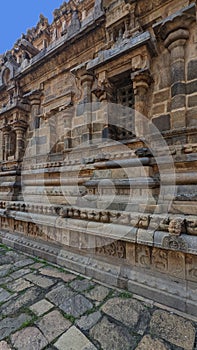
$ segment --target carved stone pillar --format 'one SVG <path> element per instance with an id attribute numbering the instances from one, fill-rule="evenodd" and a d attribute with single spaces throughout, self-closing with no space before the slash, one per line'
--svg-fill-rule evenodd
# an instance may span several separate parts
<path id="1" fill-rule="evenodd" d="M 138 137 L 140 136 L 144 136 L 147 130 L 148 122 L 145 117 L 147 116 L 147 112 L 146 108 L 147 104 L 147 93 L 150 85 L 152 81 L 151 76 L 149 70 L 141 70 L 131 74 L 131 78 L 133 82 L 133 86 L 135 98 L 135 133 Z"/>
<path id="2" fill-rule="evenodd" d="M 33 91 L 29 96 L 29 100 L 31 105 L 31 116 L 32 122 L 31 129 L 38 128 L 40 123 L 40 117 L 39 119 L 40 110 L 41 96 L 41 92 L 39 90 L 35 90 L 37 91 Z"/>
<path id="3" fill-rule="evenodd" d="M 185 48 L 187 40 L 189 37 L 189 29 L 192 22 L 196 20 L 196 15 L 195 4 L 192 4 L 177 12 L 177 13 L 154 25 L 154 31 L 158 39 L 163 41 L 165 47 L 169 50 L 170 54 L 171 62 L 171 128 L 181 128 L 186 126 L 186 101 L 185 92 L 186 94 L 185 85 L 186 80 L 185 71 Z"/>
<path id="4" fill-rule="evenodd" d="M 10 129 L 9 127 L 5 127 L 3 130 L 4 142 L 4 151 L 3 160 L 6 161 L 8 160 L 9 150 L 9 139 Z"/>
<path id="5" fill-rule="evenodd" d="M 24 139 L 25 131 L 26 130 L 24 126 L 19 124 L 15 124 L 17 125 L 14 125 L 14 130 L 16 134 L 16 150 L 15 157 L 17 161 L 23 160 L 22 159 L 22 157 L 24 153 L 25 149 Z"/>

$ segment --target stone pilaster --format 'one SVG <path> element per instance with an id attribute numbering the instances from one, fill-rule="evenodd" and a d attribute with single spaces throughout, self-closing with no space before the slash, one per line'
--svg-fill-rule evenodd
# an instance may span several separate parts
<path id="1" fill-rule="evenodd" d="M 17 161 L 21 161 L 22 159 L 22 157 L 25 151 L 25 143 L 24 141 L 26 128 L 25 125 L 21 125 L 20 123 L 16 123 L 14 126 L 13 130 L 15 131 L 16 135 L 16 150 L 15 157 Z"/>
<path id="2" fill-rule="evenodd" d="M 192 22 L 196 20 L 195 13 L 195 8 L 194 3 L 178 12 L 174 15 L 167 18 L 164 21 L 160 22 L 154 26 L 154 30 L 158 39 L 163 41 L 164 45 L 170 52 L 171 65 L 170 69 L 171 73 L 171 125 L 172 129 L 186 127 L 186 88 L 185 59 L 185 49 L 187 41 L 189 37 L 189 29 Z"/>
<path id="3" fill-rule="evenodd" d="M 147 93 L 152 80 L 149 70 L 145 69 L 147 70 L 141 70 L 131 74 L 131 78 L 133 82 L 133 86 L 135 98 L 135 133 L 138 137 L 140 136 L 144 136 L 146 132 L 147 128 L 148 122 L 146 122 L 147 112 L 146 108 L 147 106 Z"/>

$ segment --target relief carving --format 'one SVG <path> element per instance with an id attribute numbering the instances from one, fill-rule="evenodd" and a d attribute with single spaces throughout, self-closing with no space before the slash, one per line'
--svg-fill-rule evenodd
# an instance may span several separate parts
<path id="1" fill-rule="evenodd" d="M 126 242 L 107 240 L 109 239 L 98 238 L 97 236 L 96 241 L 96 253 L 100 255 L 115 257 L 125 259 L 126 257 Z"/>
<path id="2" fill-rule="evenodd" d="M 147 246 L 142 246 L 138 245 L 136 248 L 136 261 L 137 265 L 144 267 L 150 267 L 151 261 L 151 257 L 150 248 Z"/>
<path id="3" fill-rule="evenodd" d="M 187 252 L 188 250 L 188 246 L 187 242 L 185 242 L 183 238 L 175 236 L 168 236 L 163 238 L 162 247 L 166 249 L 176 250 L 181 251 Z"/>
<path id="4" fill-rule="evenodd" d="M 163 250 L 154 248 L 152 254 L 152 260 L 153 268 L 154 268 L 162 272 L 167 273 L 168 271 L 168 252 L 164 251 Z"/>
<path id="5" fill-rule="evenodd" d="M 188 255 L 187 257 L 186 255 L 186 279 L 194 282 L 197 282 L 197 256 Z"/>

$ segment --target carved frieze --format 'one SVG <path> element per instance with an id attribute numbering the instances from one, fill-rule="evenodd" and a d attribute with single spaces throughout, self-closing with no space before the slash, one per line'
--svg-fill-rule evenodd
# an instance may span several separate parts
<path id="1" fill-rule="evenodd" d="M 188 245 L 186 241 L 181 237 L 179 237 L 171 235 L 172 236 L 168 236 L 164 237 L 162 244 L 162 246 L 163 248 L 172 250 L 181 251 L 187 252 L 188 250 Z"/>
<path id="2" fill-rule="evenodd" d="M 102 238 L 96 237 L 96 254 L 111 257 L 115 257 L 123 259 L 127 258 L 126 257 L 126 243 L 124 242 L 118 241 L 114 241 Z"/>

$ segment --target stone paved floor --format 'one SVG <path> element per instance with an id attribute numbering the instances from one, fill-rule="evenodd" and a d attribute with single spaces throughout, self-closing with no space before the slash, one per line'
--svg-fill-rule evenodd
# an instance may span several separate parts
<path id="1" fill-rule="evenodd" d="M 11 349 L 26 350 L 56 349 L 61 350 L 93 350 L 97 349 L 108 350 L 167 350 L 171 349 L 176 350 L 184 349 L 189 350 L 197 349 L 196 341 L 197 327 L 197 320 L 187 318 L 161 306 L 123 291 L 104 286 L 96 282 L 65 270 L 59 267 L 12 250 L 0 244 L 0 350 L 7 350 Z"/>

